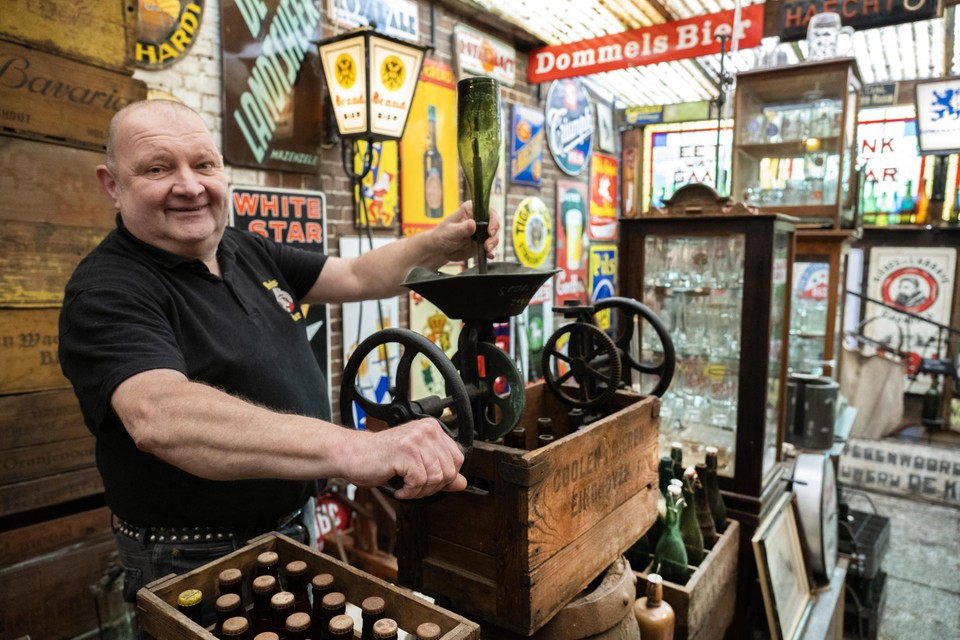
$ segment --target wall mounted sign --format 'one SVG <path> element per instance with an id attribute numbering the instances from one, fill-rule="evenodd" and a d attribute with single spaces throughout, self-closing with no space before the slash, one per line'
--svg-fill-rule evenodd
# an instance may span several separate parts
<path id="1" fill-rule="evenodd" d="M 190 2 L 153 2 L 146 0 L 138 0 L 138 32 L 135 50 L 135 60 L 138 67 L 146 69 L 161 69 L 172 65 L 185 57 L 198 37 L 204 9 L 203 0 L 194 0 Z"/>
<path id="2" fill-rule="evenodd" d="M 590 75 L 602 72 L 720 53 L 720 44 L 715 35 L 734 35 L 734 9 L 713 14 L 669 22 L 576 42 L 545 47 L 529 53 L 528 80 L 531 84 L 558 79 Z M 760 3 L 741 8 L 741 19 L 735 35 L 740 50 L 760 45 L 763 30 L 764 4 Z"/>
<path id="3" fill-rule="evenodd" d="M 509 86 L 513 86 L 516 81 L 516 52 L 513 47 L 482 32 L 462 24 L 456 24 L 453 33 L 455 63 L 458 78 L 463 78 L 467 74 L 490 76 Z"/>
<path id="4" fill-rule="evenodd" d="M 894 82 L 887 82 L 885 83 L 877 83 L 865 85 L 861 93 L 859 106 L 860 110 L 877 107 L 886 107 L 895 105 L 897 101 L 898 89 L 898 83 Z"/>
<path id="5" fill-rule="evenodd" d="M 864 168 L 862 199 L 860 209 L 864 215 L 875 215 L 879 213 L 899 213 L 909 192 L 911 198 L 916 198 L 924 172 L 924 160 L 917 151 L 917 128 L 912 108 L 902 106 L 885 109 L 861 111 L 857 132 L 858 157 Z"/>
<path id="6" fill-rule="evenodd" d="M 949 326 L 952 310 L 957 253 L 955 248 L 929 247 L 875 247 L 870 250 L 867 283 L 867 296 L 940 324 Z M 944 352 L 945 346 L 938 343 L 939 331 L 935 326 L 885 307 L 867 302 L 864 315 L 863 335 L 880 342 L 893 345 L 900 344 L 901 351 L 917 353 L 921 358 L 932 358 Z M 920 376 L 914 381 L 906 378 L 905 391 L 912 393 L 924 393 L 929 387 L 929 376 Z"/>
<path id="7" fill-rule="evenodd" d="M 887 0 L 883 3 L 872 0 L 844 0 L 841 4 L 835 0 L 786 0 L 780 4 L 780 25 L 779 34 L 781 42 L 797 41 L 807 36 L 807 26 L 810 18 L 818 13 L 829 12 L 840 13 L 841 23 L 861 30 L 928 19 L 942 15 L 942 9 L 940 0 Z"/>
<path id="8" fill-rule="evenodd" d="M 616 151 L 616 137 L 613 112 L 611 105 L 604 102 L 598 102 L 596 105 L 597 116 L 598 148 L 604 152 L 612 153 Z"/>
<path id="9" fill-rule="evenodd" d="M 423 335 L 443 351 L 451 359 L 457 352 L 459 336 L 463 325 L 462 320 L 450 319 L 432 303 L 417 293 L 411 291 L 409 295 L 410 328 Z M 445 382 L 438 369 L 422 355 L 417 355 L 411 368 L 411 397 L 422 398 L 432 395 L 445 398 Z M 441 273 L 455 275 L 463 271 L 463 265 L 450 264 L 438 269 Z"/>
<path id="10" fill-rule="evenodd" d="M 510 180 L 514 183 L 537 187 L 542 185 L 542 157 L 544 133 L 544 114 L 540 111 L 520 105 L 513 105 L 510 130 Z"/>
<path id="11" fill-rule="evenodd" d="M 572 176 L 580 175 L 588 166 L 592 149 L 594 133 L 594 119 L 593 110 L 588 94 L 580 82 L 574 79 L 566 79 L 553 82 L 547 94 L 545 110 L 547 142 L 554 159 L 561 170 Z"/>
<path id="12" fill-rule="evenodd" d="M 902 440 L 870 440 L 850 438 L 840 459 L 840 479 L 844 484 L 879 493 L 903 496 L 956 507 L 960 506 L 960 456 L 956 449 L 907 443 Z"/>
<path id="13" fill-rule="evenodd" d="M 459 188 L 456 140 L 456 86 L 451 66 L 429 59 L 424 60 L 419 83 L 411 108 L 407 126 L 400 144 L 401 188 L 401 209 L 403 234 L 409 236 L 436 226 L 445 215 L 454 211 L 459 203 Z"/>
<path id="14" fill-rule="evenodd" d="M 354 198 L 356 205 L 355 224 L 359 229 L 368 225 L 372 228 L 392 228 L 399 217 L 399 170 L 398 143 L 394 141 L 379 141 L 373 143 L 371 164 L 369 171 L 355 191 Z M 366 141 L 357 141 L 358 151 L 354 159 L 354 171 L 361 172 L 366 146 Z"/>
<path id="15" fill-rule="evenodd" d="M 536 292 L 523 312 L 516 318 L 517 332 L 520 344 L 520 368 L 523 372 L 527 382 L 535 382 L 540 380 L 545 376 L 542 367 L 542 355 L 545 344 L 554 331 L 553 324 L 553 315 L 551 307 L 553 296 L 553 279 L 548 279 Z"/>
<path id="16" fill-rule="evenodd" d="M 230 190 L 230 226 L 259 234 L 281 244 L 286 244 L 313 251 L 327 253 L 326 216 L 326 197 L 323 192 L 315 191 L 234 186 Z M 330 339 L 329 307 L 325 304 L 306 305 L 301 306 L 305 321 L 305 326 L 312 351 L 328 382 L 327 397 L 331 399 Z"/>
<path id="17" fill-rule="evenodd" d="M 616 295 L 617 289 L 618 252 L 617 245 L 611 244 L 598 243 L 589 245 L 589 254 L 590 303 L 595 304 L 599 301 Z M 595 315 L 599 328 L 608 332 L 612 330 L 612 318 L 609 308 Z"/>
<path id="18" fill-rule="evenodd" d="M 587 187 L 584 183 L 557 180 L 557 250 L 556 265 L 560 272 L 556 275 L 555 306 L 562 306 L 569 301 L 584 306 L 587 302 L 587 257 L 586 248 L 588 244 L 586 231 L 587 209 Z"/>
<path id="19" fill-rule="evenodd" d="M 640 161 L 642 150 L 642 135 L 640 129 L 630 129 L 623 132 L 621 137 L 622 145 L 621 218 L 633 218 L 639 215 L 639 204 L 640 184 L 639 180 L 641 173 Z"/>
<path id="20" fill-rule="evenodd" d="M 321 15 L 317 4 L 310 0 L 263 0 L 253 8 L 250 3 L 225 3 L 221 9 L 221 37 L 223 60 L 223 151 L 225 159 L 231 164 L 255 168 L 314 173 L 319 162 L 318 152 L 322 131 L 320 90 L 323 83 L 320 65 L 314 41 L 321 37 Z"/>
<path id="21" fill-rule="evenodd" d="M 327 0 L 326 4 L 328 16 L 334 24 L 351 29 L 363 26 L 375 26 L 375 30 L 384 34 L 415 42 L 419 41 L 420 28 L 418 7 L 416 3 L 410 0 Z"/>
<path id="22" fill-rule="evenodd" d="M 546 205 L 539 197 L 528 197 L 521 201 L 514 214 L 512 230 L 513 246 L 518 259 L 523 265 L 533 268 L 539 268 L 545 264 L 549 255 L 552 241 L 552 230 L 551 217 Z"/>
<path id="23" fill-rule="evenodd" d="M 960 76 L 932 81 L 919 81 L 916 86 L 916 106 L 919 148 L 921 153 L 943 155 L 960 152 Z"/>
<path id="24" fill-rule="evenodd" d="M 590 215 L 588 227 L 589 237 L 593 240 L 600 240 L 611 241 L 617 237 L 618 164 L 616 157 L 603 154 L 594 154 L 591 164 L 591 184 Z"/>
<path id="25" fill-rule="evenodd" d="M 624 113 L 625 121 L 628 125 L 655 124 L 663 121 L 664 113 L 664 106 L 635 106 L 626 108 Z"/>

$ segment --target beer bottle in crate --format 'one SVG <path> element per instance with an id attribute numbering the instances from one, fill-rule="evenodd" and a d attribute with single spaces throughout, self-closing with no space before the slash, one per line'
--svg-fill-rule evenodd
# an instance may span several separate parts
<path id="1" fill-rule="evenodd" d="M 685 584 L 689 577 L 686 550 L 679 527 L 680 512 L 682 508 L 681 489 L 675 485 L 670 485 L 668 489 L 668 494 L 666 504 L 666 520 L 664 529 L 654 553 L 654 571 L 660 574 L 663 578 L 681 585 Z"/>
<path id="2" fill-rule="evenodd" d="M 243 574 L 240 569 L 233 567 L 222 570 L 218 575 L 218 590 L 220 595 L 229 593 L 233 593 L 243 598 L 242 585 Z"/>
<path id="3" fill-rule="evenodd" d="M 259 633 L 265 631 L 272 631 L 270 624 L 272 617 L 271 597 L 278 591 L 278 582 L 273 576 L 267 575 L 256 577 L 253 582 L 253 611 L 251 620 L 254 633 Z"/>
<path id="4" fill-rule="evenodd" d="M 177 602 L 177 607 L 178 611 L 197 624 L 202 626 L 202 609 L 203 595 L 201 591 L 197 589 L 188 589 L 183 591 L 178 595 Z"/>
<path id="5" fill-rule="evenodd" d="M 694 484 L 694 492 L 695 508 L 703 539 L 704 549 L 711 549 L 715 544 L 718 538 L 712 513 L 704 485 L 700 478 L 705 474 L 705 467 L 702 465 L 696 465 L 696 480 Z"/>
<path id="6" fill-rule="evenodd" d="M 354 623 L 353 618 L 348 615 L 343 614 L 339 614 L 331 618 L 326 628 L 326 635 L 320 637 L 332 640 L 352 640 L 354 632 Z"/>
<path id="7" fill-rule="evenodd" d="M 373 636 L 374 640 L 397 640 L 398 636 L 398 626 L 395 620 L 388 618 L 380 618 L 373 626 Z"/>
<path id="8" fill-rule="evenodd" d="M 328 638 L 331 624 L 333 619 L 346 613 L 346 598 L 344 594 L 336 591 L 329 592 L 322 598 L 319 616 L 315 623 L 321 631 L 321 638 Z M 351 618 L 351 634 L 353 623 Z"/>
<path id="9" fill-rule="evenodd" d="M 308 594 L 307 579 L 307 563 L 301 560 L 295 560 L 286 564 L 285 569 L 287 590 L 294 595 L 295 601 L 294 607 L 297 612 L 310 614 L 311 608 Z"/>
<path id="10" fill-rule="evenodd" d="M 295 612 L 287 617 L 285 624 L 286 640 L 308 640 L 312 638 L 312 622 L 309 614 L 302 612 Z"/>
<path id="11" fill-rule="evenodd" d="M 236 616 L 227 619 L 222 625 L 221 636 L 224 640 L 248 640 L 250 636 L 250 629 L 248 620 L 244 617 Z"/>
<path id="12" fill-rule="evenodd" d="M 506 435 L 504 445 L 508 447 L 525 450 L 526 448 L 526 444 L 525 427 L 518 425 L 511 432 Z"/>
<path id="13" fill-rule="evenodd" d="M 647 581 L 645 595 L 637 600 L 634 605 L 634 611 L 640 630 L 640 637 L 644 640 L 670 640 L 674 639 L 675 613 L 669 603 L 662 600 L 662 576 L 652 573 L 647 576 Z"/>
<path id="14" fill-rule="evenodd" d="M 279 557 L 277 553 L 272 551 L 267 551 L 259 554 L 256 559 L 256 566 L 254 578 L 264 575 L 272 575 L 278 582 L 280 586 L 279 563 Z"/>
<path id="15" fill-rule="evenodd" d="M 417 640 L 439 640 L 441 633 L 441 629 L 438 624 L 426 622 L 419 625 L 416 629 L 416 636 Z"/>
<path id="16" fill-rule="evenodd" d="M 361 632 L 361 640 L 373 640 L 373 625 L 385 615 L 385 602 L 383 598 L 376 596 L 371 596 L 364 599 L 361 604 L 362 627 Z"/>
<path id="17" fill-rule="evenodd" d="M 332 575 L 328 573 L 321 573 L 314 576 L 311 581 L 312 600 L 312 616 L 315 622 L 320 619 L 322 607 L 321 606 L 323 597 L 334 590 L 334 579 Z"/>
<path id="18" fill-rule="evenodd" d="M 242 617 L 246 619 L 247 615 L 242 603 L 240 596 L 234 593 L 227 593 L 218 597 L 215 603 L 216 613 L 216 622 L 214 630 L 214 635 L 218 638 L 222 638 L 222 632 L 223 624 L 229 619 L 235 617 Z"/>
<path id="19" fill-rule="evenodd" d="M 259 633 L 252 639 L 255 640 L 281 640 L 277 633 L 270 631 Z"/>
<path id="20" fill-rule="evenodd" d="M 719 490 L 718 481 L 718 448 L 709 445 L 705 450 L 705 458 L 706 476 L 703 481 L 711 511 L 713 515 L 716 530 L 718 534 L 722 534 L 726 528 L 726 508 Z"/>
<path id="21" fill-rule="evenodd" d="M 681 515 L 681 531 L 686 549 L 689 564 L 699 566 L 704 556 L 704 539 L 695 507 L 695 492 L 696 472 L 694 467 L 689 467 L 684 471 L 682 486 L 682 493 L 684 504 L 684 508 Z"/>
<path id="22" fill-rule="evenodd" d="M 270 603 L 272 611 L 270 629 L 273 630 L 283 637 L 286 635 L 286 619 L 293 613 L 295 613 L 294 605 L 295 599 L 292 593 L 285 591 L 280 591 L 271 596 Z"/>

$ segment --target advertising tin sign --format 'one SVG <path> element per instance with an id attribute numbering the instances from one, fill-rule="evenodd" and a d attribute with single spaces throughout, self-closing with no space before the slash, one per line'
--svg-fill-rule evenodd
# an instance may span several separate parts
<path id="1" fill-rule="evenodd" d="M 545 113 L 548 146 L 555 161 L 561 170 L 572 176 L 580 175 L 589 164 L 592 149 L 595 124 L 593 109 L 588 95 L 582 84 L 576 79 L 561 79 L 552 83 L 547 95 Z"/>

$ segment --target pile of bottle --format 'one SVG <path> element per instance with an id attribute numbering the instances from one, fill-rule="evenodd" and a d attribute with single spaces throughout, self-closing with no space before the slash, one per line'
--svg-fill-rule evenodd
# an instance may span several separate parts
<path id="1" fill-rule="evenodd" d="M 526 428 L 519 424 L 503 438 L 492 443 L 512 448 L 530 450 L 545 447 L 561 437 L 555 431 L 553 420 L 548 416 L 539 416 L 536 423 L 536 440 L 533 446 L 528 445 Z M 567 434 L 572 433 L 587 425 L 587 416 L 582 408 L 573 408 L 567 414 Z"/>
<path id="2" fill-rule="evenodd" d="M 927 181 L 923 182 L 919 189 L 915 189 L 913 181 L 908 180 L 902 193 L 895 184 L 886 184 L 868 180 L 865 185 L 862 204 L 863 224 L 883 226 L 887 225 L 908 224 L 925 225 L 930 222 L 929 215 L 930 200 L 927 191 Z"/>
<path id="3" fill-rule="evenodd" d="M 705 463 L 684 468 L 682 462 L 683 449 L 681 443 L 673 443 L 669 457 L 662 457 L 659 464 L 660 493 L 657 519 L 645 535 L 627 551 L 626 557 L 635 568 L 642 569 L 650 565 L 652 572 L 675 584 L 683 585 L 689 580 L 692 568 L 698 566 L 726 529 L 726 509 L 717 484 L 717 447 L 706 447 Z"/>
<path id="4" fill-rule="evenodd" d="M 318 573 L 308 580 L 307 562 L 296 560 L 286 563 L 281 581 L 280 562 L 277 552 L 267 551 L 257 555 L 255 570 L 248 585 L 241 570 L 234 567 L 223 569 L 218 576 L 218 594 L 214 604 L 216 620 L 212 630 L 214 637 L 224 640 L 354 640 L 355 618 L 347 614 L 347 598 L 330 573 Z M 378 596 L 369 596 L 361 601 L 361 640 L 396 640 L 399 632 L 397 622 L 389 617 L 385 600 Z M 204 609 L 204 593 L 192 587 L 180 593 L 177 600 L 177 609 L 200 626 L 208 626 L 209 612 Z M 417 640 L 439 640 L 441 628 L 433 623 L 423 623 L 416 628 Z M 252 607 L 245 606 L 244 591 L 252 593 Z"/>

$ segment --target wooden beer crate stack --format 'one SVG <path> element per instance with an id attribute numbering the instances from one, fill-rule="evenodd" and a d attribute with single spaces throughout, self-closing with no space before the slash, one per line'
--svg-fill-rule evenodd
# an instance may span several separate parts
<path id="1" fill-rule="evenodd" d="M 556 440 L 543 448 L 527 451 L 484 442 L 475 442 L 467 475 L 484 488 L 447 495 L 428 504 L 404 503 L 398 507 L 397 554 L 400 584 L 423 592 L 465 615 L 483 619 L 500 628 L 526 636 L 534 634 L 615 561 L 650 527 L 656 517 L 659 399 L 618 390 L 612 401 L 614 412 L 573 433 L 566 433 L 568 409 L 541 383 L 527 387 L 526 403 L 520 424 L 525 427 L 528 447 L 536 441 L 536 418 L 543 416 L 552 418 Z"/>
<path id="2" fill-rule="evenodd" d="M 248 545 L 218 560 L 181 575 L 174 575 L 154 581 L 140 590 L 137 595 L 138 620 L 142 633 L 157 640 L 215 640 L 211 630 L 194 623 L 176 609 L 178 594 L 187 589 L 199 589 L 204 595 L 204 607 L 212 607 L 218 590 L 218 576 L 225 568 L 239 568 L 248 580 L 255 571 L 257 555 L 267 551 L 278 553 L 281 567 L 294 560 L 307 562 L 309 576 L 327 572 L 333 576 L 336 590 L 344 593 L 348 602 L 358 606 L 366 596 L 379 596 L 385 600 L 385 614 L 396 621 L 400 629 L 411 633 L 421 624 L 427 622 L 437 624 L 441 631 L 441 640 L 478 640 L 480 635 L 479 625 L 382 580 L 277 533 L 268 533 L 251 540 Z"/>
<path id="3" fill-rule="evenodd" d="M 691 576 L 685 585 L 663 580 L 663 600 L 670 604 L 676 615 L 674 640 L 721 640 L 733 620 L 736 607 L 739 541 L 739 522 L 728 519 L 726 528 L 712 548 L 707 550 L 703 561 L 697 566 L 689 566 Z M 646 577 L 653 567 L 649 566 L 638 568 L 638 597 L 645 595 Z"/>

